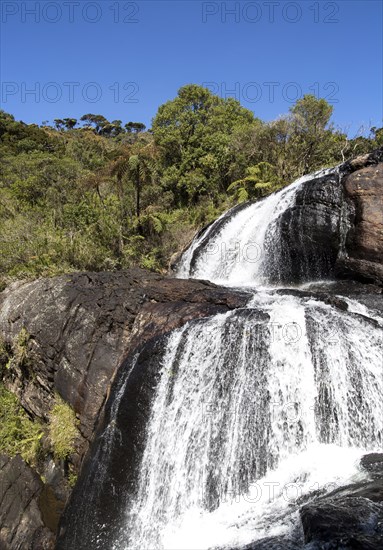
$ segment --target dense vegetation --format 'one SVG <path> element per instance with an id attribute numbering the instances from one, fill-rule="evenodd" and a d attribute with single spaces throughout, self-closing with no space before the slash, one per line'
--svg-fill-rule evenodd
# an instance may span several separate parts
<path id="1" fill-rule="evenodd" d="M 304 173 L 335 164 L 353 155 L 371 150 L 383 144 L 383 129 L 373 128 L 369 137 L 349 138 L 330 124 L 332 108 L 326 101 L 309 95 L 298 101 L 287 115 L 269 123 L 263 122 L 232 98 L 223 99 L 196 85 L 189 85 L 180 89 L 177 97 L 160 107 L 149 131 L 139 122 L 108 121 L 102 115 L 86 114 L 78 121 L 72 118 L 56 119 L 53 126 L 18 123 L 10 114 L 0 111 L 0 287 L 13 279 L 49 275 L 78 270 L 114 270 L 136 265 L 158 270 L 166 269 L 171 254 L 187 243 L 197 229 L 237 202 L 261 197 L 287 184 Z"/>
<path id="2" fill-rule="evenodd" d="M 31 465 L 36 467 L 48 456 L 52 456 L 58 461 L 67 459 L 75 450 L 75 444 L 78 433 L 78 422 L 72 409 L 58 396 L 49 416 L 50 420 L 47 424 L 36 419 L 32 419 L 21 405 L 17 396 L 7 390 L 4 384 L 0 381 L 0 454 L 5 454 L 12 457 L 18 454 Z"/>
<path id="3" fill-rule="evenodd" d="M 19 453 L 24 460 L 33 465 L 36 463 L 40 448 L 43 433 L 42 424 L 36 421 L 32 421 L 20 404 L 17 397 L 7 390 L 5 388 L 0 381 L 0 454 L 5 454 L 12 457 Z"/>
<path id="4" fill-rule="evenodd" d="M 54 403 L 48 415 L 49 420 L 47 424 L 30 417 L 21 405 L 18 398 L 6 388 L 3 380 L 8 371 L 19 371 L 19 375 L 27 379 L 35 377 L 36 359 L 30 344 L 30 336 L 24 327 L 12 343 L 6 342 L 0 337 L 0 454 L 6 454 L 11 457 L 20 454 L 25 461 L 35 466 L 49 454 L 58 460 L 65 460 L 75 451 L 75 444 L 78 434 L 78 421 L 73 410 L 57 394 Z"/>

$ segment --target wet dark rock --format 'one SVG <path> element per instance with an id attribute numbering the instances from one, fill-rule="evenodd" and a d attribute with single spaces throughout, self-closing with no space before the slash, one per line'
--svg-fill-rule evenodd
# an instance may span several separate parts
<path id="1" fill-rule="evenodd" d="M 355 544 L 363 545 L 364 541 L 369 543 L 376 550 L 383 548 L 383 505 L 371 501 L 365 498 L 348 496 L 346 500 L 326 498 L 321 502 L 314 502 L 303 507 L 300 512 L 306 543 L 314 542 L 322 544 L 331 543 L 334 548 L 356 548 Z"/>
<path id="2" fill-rule="evenodd" d="M 111 273 L 81 273 L 13 285 L 0 294 L 0 334 L 5 341 L 13 343 L 24 326 L 29 335 L 28 352 L 33 358 L 33 364 L 29 373 L 15 366 L 4 373 L 4 384 L 18 396 L 25 409 L 33 416 L 47 421 L 47 415 L 53 404 L 56 392 L 73 407 L 80 420 L 80 428 L 83 439 L 79 444 L 78 455 L 82 456 L 93 433 L 111 381 L 117 368 L 128 351 L 128 343 L 137 314 L 141 311 L 133 345 L 139 344 L 142 340 L 141 327 L 151 324 L 146 334 L 160 334 L 183 324 L 188 320 L 245 305 L 248 299 L 247 293 L 236 293 L 207 282 L 172 279 L 137 269 L 125 272 Z"/>
<path id="3" fill-rule="evenodd" d="M 357 281 L 347 280 L 339 280 L 334 282 L 324 283 L 314 283 L 307 285 L 306 289 L 320 295 L 343 298 L 344 297 L 356 300 L 371 310 L 375 311 L 379 314 L 383 314 L 383 289 L 381 286 L 372 284 L 364 284 Z"/>
<path id="4" fill-rule="evenodd" d="M 277 224 L 277 238 L 271 233 L 266 241 L 271 259 L 269 277 L 276 282 L 297 283 L 317 279 L 346 278 L 383 285 L 383 208 L 382 204 L 383 184 L 383 149 L 371 154 L 360 157 L 340 166 L 338 171 L 308 181 L 297 192 L 294 205 L 284 211 L 279 218 Z"/>
<path id="5" fill-rule="evenodd" d="M 341 297 L 331 294 L 327 291 L 318 292 L 302 289 L 278 289 L 275 294 L 284 295 L 289 295 L 298 297 L 302 298 L 318 300 L 323 302 L 334 307 L 343 311 L 348 311 L 348 304 Z"/>
<path id="6" fill-rule="evenodd" d="M 271 537 L 263 539 L 231 550 L 302 550 L 303 542 L 298 533 L 294 536 L 281 536 Z"/>
<path id="7" fill-rule="evenodd" d="M 383 453 L 370 453 L 362 457 L 360 465 L 365 470 L 373 477 L 377 476 L 383 478 Z"/>
<path id="8" fill-rule="evenodd" d="M 383 290 L 381 286 L 370 284 L 365 284 L 355 281 L 345 280 L 341 281 L 312 283 L 307 285 L 293 288 L 280 288 L 274 291 L 276 294 L 284 296 L 289 295 L 305 299 L 312 299 L 321 301 L 342 311 L 349 311 L 349 305 L 345 299 L 355 300 L 366 307 L 373 312 L 375 311 L 378 315 L 383 313 Z"/>
<path id="9" fill-rule="evenodd" d="M 38 475 L 18 456 L 12 459 L 1 454 L 0 460 L 0 550 L 23 550 L 27 548 L 31 550 L 53 550 L 55 537 L 51 530 L 45 525 L 41 511 L 39 500 L 44 486 Z"/>
<path id="10" fill-rule="evenodd" d="M 343 206 L 343 195 L 339 174 L 333 173 L 326 176 L 317 178 L 308 182 L 299 189 L 296 195 L 295 204 L 280 215 L 277 225 L 277 237 L 271 232 L 266 237 L 266 243 L 271 259 L 269 271 L 269 278 L 278 282 L 304 282 L 310 280 L 334 277 L 336 260 L 341 246 L 342 234 L 340 223 Z"/>
<path id="11" fill-rule="evenodd" d="M 338 488 L 330 493 L 315 499 L 301 508 L 300 513 L 306 543 L 313 543 L 307 547 L 313 550 L 336 548 L 348 550 L 361 549 L 381 550 L 383 546 L 383 455 L 379 453 L 372 453 L 362 457 L 360 466 L 369 473 L 373 480 L 366 479 L 350 485 Z"/>
<path id="12" fill-rule="evenodd" d="M 151 403 L 159 373 L 159 367 L 163 352 L 163 338 L 157 338 L 145 344 L 136 362 L 133 357 L 129 357 L 122 366 L 117 378 L 105 411 L 105 421 L 97 437 L 90 455 L 84 464 L 79 481 L 74 489 L 68 506 L 62 518 L 61 527 L 57 544 L 57 550 L 69 550 L 73 548 L 84 550 L 92 547 L 103 548 L 111 548 L 113 543 L 112 532 L 115 536 L 125 511 L 121 503 L 127 501 L 134 493 L 140 459 L 145 445 L 145 434 Z M 113 415 L 113 403 L 127 378 L 129 372 L 129 383 L 124 393 L 124 406 L 119 409 L 111 428 L 118 430 L 119 437 L 114 437 L 113 431 L 110 438 L 102 433 Z M 81 508 L 84 521 L 80 523 L 77 520 L 77 509 Z M 103 523 L 108 527 L 104 532 L 100 527 Z M 98 486 L 98 492 L 94 491 L 93 487 L 96 482 Z M 130 426 L 129 430 L 119 429 L 124 426 Z M 101 461 L 102 456 L 103 460 L 107 454 L 109 460 Z M 107 451 L 110 446 L 110 455 Z"/>

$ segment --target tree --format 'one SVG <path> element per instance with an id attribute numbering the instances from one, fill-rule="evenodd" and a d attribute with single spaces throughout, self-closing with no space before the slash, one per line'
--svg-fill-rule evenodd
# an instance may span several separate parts
<path id="1" fill-rule="evenodd" d="M 58 131 L 62 130 L 65 125 L 64 120 L 62 119 L 54 119 L 55 126 Z"/>
<path id="2" fill-rule="evenodd" d="M 82 116 L 80 120 L 84 122 L 86 126 L 90 127 L 94 125 L 95 132 L 99 134 L 103 127 L 104 127 L 108 124 L 110 124 L 106 118 L 104 116 L 100 115 L 91 114 L 87 114 Z"/>
<path id="3" fill-rule="evenodd" d="M 373 127 L 371 129 L 372 139 L 374 144 L 374 148 L 382 147 L 383 145 L 383 127 L 379 128 Z"/>
<path id="4" fill-rule="evenodd" d="M 146 128 L 145 124 L 138 122 L 128 122 L 125 126 L 127 133 L 139 133 L 145 130 Z"/>
<path id="5" fill-rule="evenodd" d="M 120 209 L 119 232 L 119 258 L 123 258 L 129 218 L 130 218 L 130 229 L 137 228 L 138 235 L 142 235 L 142 227 L 140 219 L 141 215 L 141 199 L 142 189 L 145 184 L 150 183 L 155 174 L 155 168 L 154 151 L 151 143 L 145 144 L 137 143 L 136 145 L 124 146 L 117 151 L 118 155 L 111 161 L 109 169 L 110 175 L 116 179 Z M 135 195 L 134 205 L 131 209 L 128 191 L 132 187 Z M 130 217 L 128 214 L 130 210 Z"/>
<path id="6" fill-rule="evenodd" d="M 116 178 L 121 207 L 121 227 L 123 227 L 127 216 L 126 207 L 126 184 L 132 183 L 135 193 L 135 213 L 137 226 L 139 234 L 143 233 L 140 220 L 141 214 L 141 197 L 143 187 L 153 181 L 156 174 L 155 149 L 151 143 L 148 144 L 138 143 L 132 146 L 126 147 L 121 149 L 117 158 L 112 161 L 110 168 L 110 174 Z"/>
<path id="7" fill-rule="evenodd" d="M 292 137 L 295 153 L 295 161 L 301 165 L 301 173 L 303 174 L 312 171 L 323 154 L 327 146 L 329 138 L 331 139 L 332 130 L 328 127 L 329 121 L 333 111 L 333 107 L 324 99 L 318 99 L 312 95 L 305 95 L 302 99 L 298 100 L 295 105 L 291 107 L 290 111 L 292 116 L 291 122 L 292 126 Z"/>
<path id="8" fill-rule="evenodd" d="M 293 116 L 296 129 L 300 132 L 309 135 L 314 135 L 324 131 L 328 124 L 334 108 L 324 99 L 319 99 L 312 95 L 306 95 L 301 99 L 299 100 L 289 109 Z"/>
<path id="9" fill-rule="evenodd" d="M 153 121 L 152 129 L 156 145 L 161 149 L 161 166 L 163 173 L 162 183 L 165 190 L 171 190 L 174 194 L 176 202 L 181 205 L 198 202 L 201 197 L 209 196 L 215 201 L 220 192 L 225 192 L 229 182 L 229 169 L 232 158 L 229 145 L 232 134 L 241 128 L 254 124 L 254 115 L 232 98 L 223 99 L 213 94 L 207 89 L 197 85 L 187 85 L 180 89 L 176 98 L 162 105 Z M 172 181 L 179 182 L 170 188 L 169 171 L 172 171 Z"/>
<path id="10" fill-rule="evenodd" d="M 77 124 L 77 119 L 73 118 L 65 118 L 64 117 L 63 122 L 67 130 L 73 129 Z"/>
<path id="11" fill-rule="evenodd" d="M 276 177 L 274 167 L 267 162 L 261 162 L 254 166 L 250 166 L 246 171 L 247 174 L 245 178 L 233 182 L 228 188 L 228 192 L 234 192 L 234 196 L 236 197 L 238 204 L 254 198 L 260 198 L 277 190 L 280 186 Z"/>
<path id="12" fill-rule="evenodd" d="M 335 130 L 329 122 L 333 108 L 323 99 L 317 99 L 313 96 L 307 95 L 293 105 L 289 114 L 268 123 L 259 122 L 234 134 L 230 144 L 233 151 L 234 160 L 230 170 L 231 175 L 235 181 L 242 179 L 246 176 L 246 168 L 262 162 L 266 162 L 272 165 L 279 184 L 285 185 L 302 175 L 323 167 L 331 165 L 342 160 L 342 152 L 347 142 L 345 134 Z"/>
<path id="13" fill-rule="evenodd" d="M 111 123 L 112 128 L 112 132 L 111 132 L 113 136 L 116 136 L 124 132 L 124 130 L 122 126 L 122 121 L 120 120 L 113 120 Z"/>

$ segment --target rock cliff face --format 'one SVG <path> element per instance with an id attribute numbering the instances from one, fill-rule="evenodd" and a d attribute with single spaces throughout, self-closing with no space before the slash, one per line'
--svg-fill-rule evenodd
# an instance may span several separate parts
<path id="1" fill-rule="evenodd" d="M 203 282 L 169 279 L 137 269 L 122 273 L 96 273 L 78 274 L 11 286 L 0 295 L 0 332 L 6 342 L 13 342 L 24 327 L 29 335 L 28 352 L 33 355 L 34 363 L 30 374 L 14 368 L 4 374 L 4 384 L 18 396 L 24 408 L 32 415 L 45 420 L 53 402 L 55 390 L 73 407 L 80 420 L 80 431 L 84 439 L 78 453 L 82 455 L 93 434 L 99 411 L 105 399 L 107 389 L 116 369 L 127 351 L 127 345 L 131 335 L 137 344 L 144 337 L 142 333 L 143 324 L 147 325 L 147 334 L 162 333 L 199 316 L 212 314 L 220 309 L 236 307 L 239 300 L 228 291 Z M 140 310 L 137 325 L 131 334 L 135 319 Z"/>
<path id="2" fill-rule="evenodd" d="M 338 173 L 333 173 L 307 183 L 297 192 L 294 205 L 286 209 L 277 221 L 277 237 L 269 233 L 268 240 L 271 251 L 270 274 L 271 279 L 279 283 L 295 283 L 324 278 L 325 274 L 330 278 L 335 278 L 335 265 L 342 245 L 344 226 L 349 223 L 350 214 L 348 210 L 348 205 L 344 201 L 344 194 Z"/>
<path id="3" fill-rule="evenodd" d="M 348 234 L 345 245 L 347 253 L 347 257 L 343 259 L 342 268 L 350 274 L 356 276 L 360 275 L 373 280 L 383 282 L 383 267 L 382 263 L 383 253 L 383 162 L 357 171 L 347 177 L 344 184 L 346 194 L 354 206 L 354 216 L 351 229 Z"/>
<path id="4" fill-rule="evenodd" d="M 32 359 L 28 371 L 14 363 L 2 373 L 5 386 L 16 394 L 24 408 L 32 417 L 47 421 L 57 393 L 73 408 L 80 422 L 80 436 L 70 460 L 77 472 L 91 440 L 114 375 L 126 354 L 156 336 L 160 336 L 192 319 L 211 315 L 244 305 L 249 297 L 244 293 L 235 293 L 206 282 L 171 279 L 137 269 L 121 273 L 97 273 L 77 274 L 15 285 L 5 290 L 0 296 L 0 335 L 10 348 L 23 328 L 29 336 L 27 353 Z M 40 495 L 50 495 L 56 514 L 61 512 L 69 491 L 62 491 L 63 472 L 50 476 L 53 466 L 51 462 L 44 469 L 44 477 L 48 478 L 45 488 L 39 477 L 19 457 L 7 463 L 7 479 L 17 479 L 20 467 L 31 479 L 32 494 L 27 504 L 21 497 L 11 501 L 6 496 L 8 489 L 3 483 L 5 501 L 0 508 L 6 515 L 6 533 L 0 532 L 0 542 L 7 548 L 17 548 L 14 541 L 18 540 L 19 520 L 23 518 L 22 537 L 30 542 L 31 548 L 42 549 L 39 536 L 35 539 L 35 530 L 49 524 L 51 537 L 57 526 L 57 522 L 48 521 Z M 6 511 L 11 504 L 15 508 L 10 515 Z"/>
<path id="5" fill-rule="evenodd" d="M 284 211 L 277 223 L 278 238 L 269 239 L 275 261 L 271 261 L 270 272 L 271 278 L 280 283 L 296 283 L 323 278 L 349 278 L 367 282 L 383 283 L 382 259 L 383 245 L 383 150 L 358 158 L 351 162 L 341 165 L 338 172 L 334 172 L 306 183 L 297 193 L 294 205 Z"/>

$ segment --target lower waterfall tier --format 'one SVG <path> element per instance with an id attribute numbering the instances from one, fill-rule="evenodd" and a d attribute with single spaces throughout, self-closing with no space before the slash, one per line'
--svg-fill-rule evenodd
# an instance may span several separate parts
<path id="1" fill-rule="evenodd" d="M 75 502 L 82 510 L 81 521 L 69 521 L 71 532 L 65 535 L 59 549 L 93 547 L 108 550 L 245 548 L 248 544 L 266 544 L 275 539 L 276 548 L 305 547 L 299 514 L 303 505 L 334 489 L 367 478 L 357 464 L 362 454 L 381 448 L 383 439 L 382 319 L 380 315 L 351 300 L 334 297 L 335 306 L 315 298 L 312 293 L 298 295 L 258 292 L 250 301 L 247 307 L 190 322 L 165 337 L 152 341 L 126 362 L 115 384 L 113 397 L 89 463 L 77 488 Z"/>

